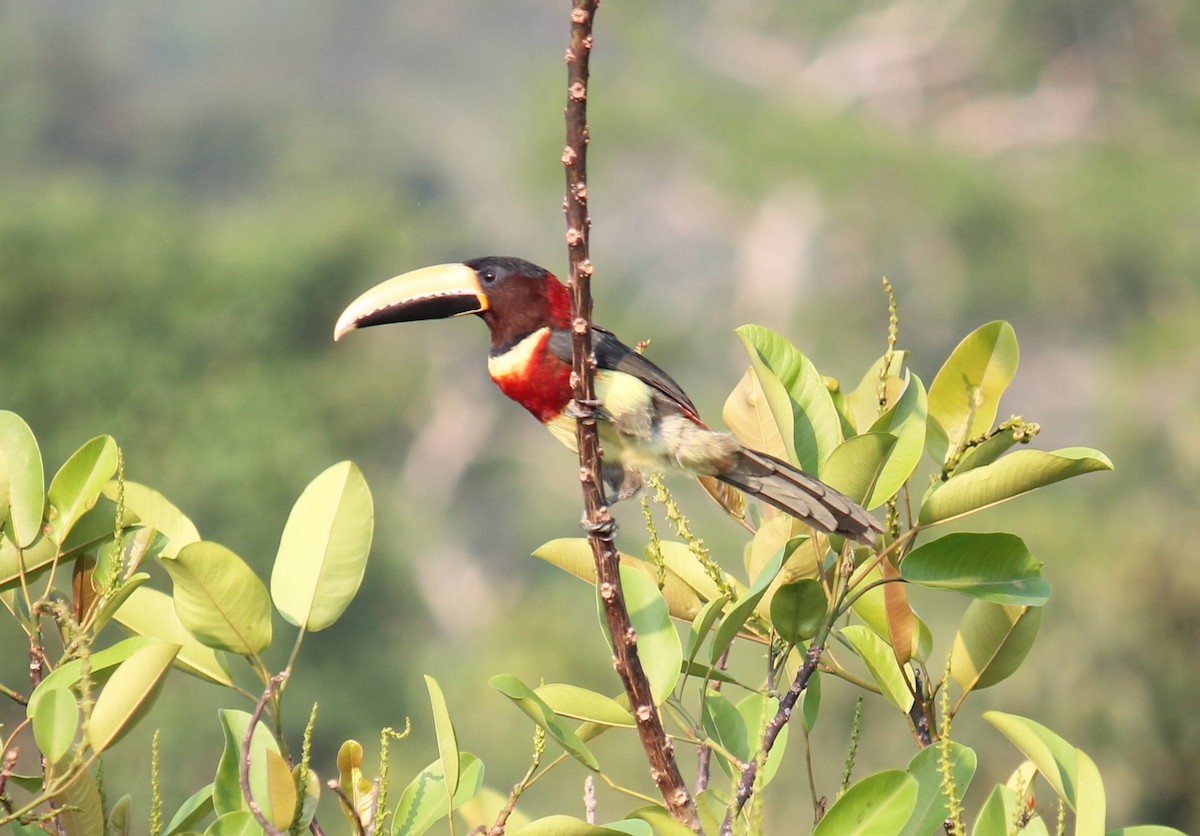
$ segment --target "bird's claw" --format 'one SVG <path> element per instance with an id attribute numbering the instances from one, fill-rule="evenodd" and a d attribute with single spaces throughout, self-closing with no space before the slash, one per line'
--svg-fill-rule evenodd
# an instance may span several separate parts
<path id="1" fill-rule="evenodd" d="M 591 521 L 586 510 L 585 510 L 582 516 L 580 524 L 584 531 L 591 535 L 596 536 L 603 540 L 610 541 L 614 540 L 618 530 L 618 526 L 615 520 L 610 516 L 606 515 L 605 519 L 595 522 Z"/>
<path id="2" fill-rule="evenodd" d="M 580 401 L 572 398 L 564 409 L 564 415 L 571 419 L 582 419 L 587 420 L 604 419 L 604 414 L 601 401 L 595 399 Z"/>

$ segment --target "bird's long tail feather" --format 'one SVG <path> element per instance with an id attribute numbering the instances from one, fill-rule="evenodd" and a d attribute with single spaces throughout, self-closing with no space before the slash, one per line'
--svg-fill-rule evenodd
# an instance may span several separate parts
<path id="1" fill-rule="evenodd" d="M 715 477 L 799 519 L 818 531 L 842 536 L 870 545 L 883 530 L 879 522 L 854 501 L 815 478 L 781 460 L 743 447 L 736 455 L 733 466 Z"/>

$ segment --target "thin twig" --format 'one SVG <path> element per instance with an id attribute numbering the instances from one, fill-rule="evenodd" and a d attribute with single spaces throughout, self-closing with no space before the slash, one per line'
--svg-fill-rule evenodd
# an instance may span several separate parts
<path id="1" fill-rule="evenodd" d="M 700 819 L 673 755 L 673 746 L 665 732 L 637 651 L 637 637 L 628 615 L 619 576 L 619 555 L 614 543 L 616 527 L 606 504 L 600 477 L 601 452 L 598 439 L 591 330 L 590 280 L 593 270 L 588 249 L 590 222 L 587 209 L 586 154 L 588 138 L 586 112 L 589 58 L 592 46 L 592 23 L 598 0 L 574 0 L 571 15 L 570 43 L 566 54 L 568 85 L 565 117 L 567 142 L 562 157 L 566 175 L 566 214 L 572 312 L 572 390 L 578 412 L 576 432 L 588 535 L 596 563 L 597 583 L 613 645 L 614 663 L 629 698 L 641 740 L 650 765 L 651 776 L 673 817 L 699 833 Z"/>
<path id="2" fill-rule="evenodd" d="M 762 760 L 770 753 L 777 737 L 790 718 L 793 709 L 800 695 L 806 687 L 824 651 L 824 645 L 815 642 L 809 647 L 804 663 L 798 672 L 788 691 L 781 699 L 778 711 L 766 726 L 761 749 L 764 754 Z M 760 758 L 755 758 L 748 763 L 742 773 L 735 798 L 727 812 L 721 827 L 722 836 L 732 835 L 732 820 L 734 815 L 740 813 L 753 791 Z"/>
<path id="3" fill-rule="evenodd" d="M 280 832 L 267 819 L 253 796 L 250 784 L 250 772 L 251 742 L 258 723 L 272 695 L 288 676 L 286 671 L 270 678 L 262 695 L 257 703 L 243 737 L 242 743 L 239 776 L 242 794 L 253 817 L 269 836 L 282 836 Z"/>

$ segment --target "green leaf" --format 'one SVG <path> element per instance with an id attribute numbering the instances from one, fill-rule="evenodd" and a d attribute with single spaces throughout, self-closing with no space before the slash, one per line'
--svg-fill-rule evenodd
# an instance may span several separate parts
<path id="1" fill-rule="evenodd" d="M 26 422 L 13 412 L 0 410 L 0 457 L 4 458 L 8 484 L 7 515 L 4 527 L 17 547 L 26 548 L 42 533 L 42 523 L 45 510 L 44 473 L 41 453 L 34 435 Z"/>
<path id="2" fill-rule="evenodd" d="M 205 832 L 204 836 L 262 836 L 264 830 L 249 811 L 233 811 L 219 816 Z"/>
<path id="3" fill-rule="evenodd" d="M 271 594 L 276 607 L 290 624 L 312 631 L 319 631 L 333 624 L 343 613 L 357 592 L 363 578 L 372 540 L 374 517 L 372 495 L 356 464 L 346 461 L 328 468 L 308 485 L 294 505 L 284 529 L 271 577 Z"/>
<path id="4" fill-rule="evenodd" d="M 365 777 L 362 770 L 363 756 L 362 746 L 356 740 L 346 740 L 339 748 L 336 759 L 339 775 L 337 784 L 341 792 L 339 796 L 340 808 L 348 823 L 354 826 L 360 823 L 368 827 L 373 821 L 376 805 L 376 794 L 372 782 Z"/>
<path id="5" fill-rule="evenodd" d="M 1050 584 L 1041 577 L 1041 563 L 1030 553 L 1022 539 L 1010 533 L 986 533 L 963 532 L 950 534 L 914 549 L 901 563 L 900 574 L 907 581 L 927 587 L 949 590 L 995 603 L 1023 606 L 1042 606 L 1050 596 Z"/>
<path id="6" fill-rule="evenodd" d="M 726 426 L 744 446 L 786 460 L 791 454 L 769 405 L 763 384 L 754 367 L 749 367 L 727 399 L 723 408 L 722 417 Z M 779 386 L 778 381 L 771 381 L 768 377 L 768 384 Z"/>
<path id="7" fill-rule="evenodd" d="M 243 741 L 252 717 L 248 712 L 226 709 L 220 709 L 218 714 L 224 736 L 224 747 L 212 787 L 212 805 L 218 816 L 249 809 L 242 792 L 240 781 Z M 264 814 L 271 820 L 269 776 L 265 751 L 270 750 L 279 753 L 279 746 L 263 722 L 259 721 L 256 725 L 251 739 L 250 754 L 249 782 L 252 795 Z"/>
<path id="8" fill-rule="evenodd" d="M 853 612 L 874 632 L 886 642 L 891 643 L 891 630 L 889 626 L 888 602 L 884 586 L 878 585 L 862 593 L 852 605 Z M 912 646 L 909 655 L 925 661 L 932 649 L 933 638 L 930 630 L 923 620 L 913 613 Z M 860 584 L 861 586 L 881 580 L 883 575 L 877 566 L 864 576 Z"/>
<path id="9" fill-rule="evenodd" d="M 168 542 L 162 551 L 163 557 L 174 558 L 183 547 L 201 539 L 197 529 L 190 519 L 158 492 L 142 484 L 126 480 L 124 484 L 123 500 L 127 514 L 131 513 L 144 525 L 155 529 L 167 538 Z M 120 484 L 114 480 L 104 486 L 103 492 L 106 497 L 115 502 L 120 492 Z"/>
<path id="10" fill-rule="evenodd" d="M 981 808 L 971 830 L 972 836 L 1009 836 L 1009 823 L 1015 819 L 1019 800 L 1012 789 L 1003 785 L 996 785 Z"/>
<path id="11" fill-rule="evenodd" d="M 906 771 L 918 782 L 918 794 L 914 809 L 906 825 L 897 836 L 927 836 L 937 830 L 949 815 L 949 806 L 944 790 L 941 763 L 941 742 L 923 748 L 910 761 Z M 977 769 L 977 757 L 975 751 L 951 740 L 949 756 L 952 775 L 957 797 L 962 799 Z"/>
<path id="12" fill-rule="evenodd" d="M 1106 814 L 1106 802 L 1104 786 L 1100 773 L 1094 761 L 1082 749 L 1076 749 L 1078 782 L 1075 829 L 1076 836 L 1098 836 L 1105 832 Z"/>
<path id="13" fill-rule="evenodd" d="M 36 709 L 32 701 L 28 709 L 28 715 L 32 721 L 34 737 L 40 751 L 51 765 L 59 763 L 70 751 L 78 730 L 80 714 L 74 693 L 67 687 L 57 687 L 43 691 L 39 685 L 40 697 Z"/>
<path id="14" fill-rule="evenodd" d="M 1019 359 L 1019 352 L 1014 330 L 1007 322 L 996 321 L 980 327 L 963 339 L 954 350 L 933 381 L 928 394 L 929 450 L 939 463 L 946 460 L 965 441 L 980 435 L 990 429 L 995 419 L 1000 399 L 1015 375 Z"/>
<path id="15" fill-rule="evenodd" d="M 909 818 L 916 804 L 918 793 L 917 781 L 907 773 L 897 769 L 873 774 L 856 783 L 834 803 L 813 831 L 813 836 L 876 836 L 887 833 L 899 833 Z"/>
<path id="16" fill-rule="evenodd" d="M 990 687 L 1011 675 L 1020 665 L 1029 651 L 1036 637 L 1042 616 L 1042 608 L 1001 605 L 975 599 L 968 607 L 960 624 L 953 647 L 951 662 L 951 675 L 964 692 Z"/>
<path id="17" fill-rule="evenodd" d="M 819 713 L 821 701 L 821 676 L 819 671 L 814 670 L 808 680 L 805 688 L 802 692 L 799 699 L 799 712 L 805 729 L 811 731 L 815 726 Z"/>
<path id="18" fill-rule="evenodd" d="M 511 836 L 618 836 L 623 833 L 636 832 L 625 830 L 617 830 L 602 826 L 589 824 L 579 819 L 564 815 L 553 815 L 545 818 L 538 819 L 515 831 Z"/>
<path id="19" fill-rule="evenodd" d="M 131 798 L 130 794 L 124 794 L 113 806 L 110 812 L 105 836 L 128 836 L 129 830 L 129 809 Z"/>
<path id="20" fill-rule="evenodd" d="M 594 586 L 596 582 L 595 564 L 590 545 L 585 538 L 559 538 L 548 542 L 533 552 L 533 556 L 559 567 L 574 576 Z M 691 583 L 691 577 L 685 582 L 671 567 L 672 558 L 668 556 L 662 593 L 672 617 L 690 621 L 698 614 L 704 602 Z M 657 584 L 658 568 L 651 563 L 622 553 L 620 559 L 622 566 L 636 569 Z M 668 553 L 671 543 L 663 542 L 664 554 Z M 688 559 L 695 564 L 694 557 Z"/>
<path id="21" fill-rule="evenodd" d="M 141 636 L 153 637 L 179 645 L 180 650 L 175 660 L 176 666 L 190 674 L 226 686 L 232 686 L 233 680 L 226 664 L 211 648 L 200 643 L 184 626 L 176 613 L 174 605 L 170 596 L 158 590 L 146 587 L 139 587 L 131 591 L 124 603 L 114 612 L 113 618 L 124 627 Z"/>
<path id="22" fill-rule="evenodd" d="M 1020 716 L 994 711 L 987 711 L 982 716 L 1007 737 L 1032 762 L 1047 781 L 1072 809 L 1078 809 L 1077 804 L 1080 783 L 1078 750 L 1046 727 L 1036 722 Z"/>
<path id="23" fill-rule="evenodd" d="M 79 517 L 95 505 L 103 487 L 116 471 L 118 463 L 118 449 L 114 439 L 107 435 L 92 439 L 71 456 L 51 481 L 48 493 L 50 508 L 50 537 L 55 542 L 61 544 Z"/>
<path id="24" fill-rule="evenodd" d="M 891 647 L 876 633 L 864 625 L 851 625 L 840 629 L 837 633 L 849 643 L 854 651 L 865 663 L 872 678 L 881 689 L 883 696 L 905 713 L 911 709 L 914 699 L 906 680 L 905 674 L 899 667 Z"/>
<path id="25" fill-rule="evenodd" d="M 211 783 L 196 792 L 185 801 L 172 817 L 162 836 L 174 836 L 191 830 L 203 820 L 213 813 L 213 784 Z"/>
<path id="26" fill-rule="evenodd" d="M 679 637 L 671 620 L 666 603 L 653 581 L 644 574 L 630 567 L 620 566 L 621 583 L 631 624 L 637 634 L 638 654 L 657 706 L 671 694 L 680 675 L 683 653 Z M 607 624 L 602 603 L 598 594 L 597 599 L 601 624 L 607 637 Z"/>
<path id="27" fill-rule="evenodd" d="M 745 720 L 731 700 L 724 694 L 710 688 L 706 691 L 701 718 L 702 725 L 706 735 L 739 760 L 741 764 L 730 764 L 721 752 L 714 751 L 717 760 L 724 772 L 731 777 L 740 773 L 742 765 L 750 760 L 750 742 Z"/>
<path id="28" fill-rule="evenodd" d="M 896 436 L 888 432 L 869 432 L 848 439 L 837 447 L 830 456 L 822 473 L 822 479 L 830 485 L 869 510 L 890 498 L 895 489 L 883 496 L 881 480 L 889 459 L 899 440 Z"/>
<path id="29" fill-rule="evenodd" d="M 93 685 L 99 685 L 106 681 L 114 668 L 145 646 L 156 643 L 153 638 L 135 637 L 120 642 L 110 647 L 91 653 L 89 657 L 89 670 Z M 82 663 L 78 658 L 60 665 L 43 679 L 31 694 L 27 709 L 28 716 L 32 717 L 39 713 L 39 702 L 48 691 L 63 688 L 74 688 L 82 677 Z"/>
<path id="30" fill-rule="evenodd" d="M 1186 836 L 1188 835 L 1174 828 L 1156 825 L 1141 825 L 1137 826 L 1126 827 L 1108 831 L 1107 836 Z"/>
<path id="31" fill-rule="evenodd" d="M 819 476 L 828 457 L 842 440 L 841 420 L 824 380 L 808 358 L 783 337 L 761 326 L 747 325 L 735 330 L 746 348 L 768 404 L 789 453 L 788 460 L 797 463 L 805 471 Z"/>
<path id="32" fill-rule="evenodd" d="M 728 599 L 722 596 L 708 602 L 690 625 L 685 656 L 684 671 L 690 668 L 717 619 L 721 616 L 724 608 L 729 603 Z"/>
<path id="33" fill-rule="evenodd" d="M 67 836 L 93 836 L 104 832 L 105 820 L 102 799 L 97 784 L 90 771 L 84 769 L 79 778 L 75 780 L 61 793 L 55 796 L 55 800 L 62 809 L 58 820 Z"/>
<path id="34" fill-rule="evenodd" d="M 786 641 L 793 645 L 814 637 L 827 615 L 828 603 L 824 588 L 820 582 L 814 579 L 803 579 L 779 586 L 771 600 L 771 618 L 775 631 Z"/>
<path id="35" fill-rule="evenodd" d="M 903 391 L 893 405 L 869 427 L 871 433 L 886 432 L 896 437 L 897 441 L 888 454 L 876 483 L 875 490 L 865 500 L 867 508 L 873 508 L 895 495 L 909 479 L 919 464 L 925 446 L 927 434 L 927 395 L 922 381 L 916 374 L 906 373 Z"/>
<path id="36" fill-rule="evenodd" d="M 178 645 L 165 642 L 155 642 L 139 648 L 114 671 L 96 701 L 87 729 L 88 740 L 94 752 L 101 752 L 115 744 L 140 718 L 151 706 L 179 649 Z"/>
<path id="37" fill-rule="evenodd" d="M 253 655 L 265 649 L 271 642 L 271 602 L 265 586 L 242 559 L 225 547 L 213 542 L 203 541 L 185 546 L 176 557 L 161 560 L 173 582 L 175 610 L 186 629 L 206 646 L 243 655 Z"/>
<path id="38" fill-rule="evenodd" d="M 598 771 L 599 765 L 595 757 L 586 745 L 561 717 L 554 712 L 549 706 L 520 680 L 512 675 L 501 674 L 491 678 L 489 684 L 511 699 L 515 705 L 541 727 L 565 749 L 588 768 Z"/>
<path id="39" fill-rule="evenodd" d="M 292 771 L 280 753 L 268 748 L 264 753 L 265 758 L 262 768 L 266 775 L 267 803 L 260 805 L 271 812 L 266 814 L 268 819 L 277 830 L 287 830 L 294 819 L 298 798 L 298 791 L 292 776 Z"/>
<path id="40" fill-rule="evenodd" d="M 924 496 L 919 514 L 920 525 L 928 525 L 944 522 L 999 503 L 1044 486 L 1085 473 L 1114 469 L 1111 461 L 1102 453 L 1091 448 L 1073 447 L 1050 452 L 1035 450 L 1018 450 L 1000 458 L 993 463 L 956 474 L 946 481 L 935 483 Z"/>
<path id="41" fill-rule="evenodd" d="M 636 724 L 631 712 L 615 700 L 604 695 L 581 687 L 563 683 L 549 683 L 536 688 L 534 693 L 548 705 L 556 714 L 578 720 L 601 725 L 633 728 Z"/>
<path id="42" fill-rule="evenodd" d="M 760 755 L 762 734 L 767 724 L 778 712 L 779 702 L 778 698 L 756 693 L 749 693 L 737 703 L 737 711 L 742 719 L 747 733 L 748 743 L 746 756 L 747 760 Z M 761 785 L 765 786 L 770 783 L 779 769 L 787 744 L 789 726 L 785 724 L 781 729 L 770 752 L 762 765 Z"/>
<path id="43" fill-rule="evenodd" d="M 782 568 L 788 549 L 784 547 L 777 550 L 760 572 L 751 587 L 736 602 L 718 628 L 710 649 L 710 662 L 716 663 L 732 643 L 748 618 L 752 615 L 756 606 Z"/>
<path id="44" fill-rule="evenodd" d="M 637 819 L 648 823 L 659 836 L 693 836 L 693 831 L 673 818 L 665 807 L 657 804 L 653 804 L 636 809 L 628 814 L 628 819 Z"/>
<path id="45" fill-rule="evenodd" d="M 459 750 L 456 735 L 443 692 L 433 676 L 425 675 L 425 680 L 430 698 L 434 722 L 435 732 L 444 778 L 450 797 L 457 791 L 459 779 Z"/>
<path id="46" fill-rule="evenodd" d="M 484 763 L 473 754 L 464 752 L 459 755 L 458 770 L 460 777 L 457 791 L 452 794 L 448 793 L 440 759 L 422 770 L 404 790 L 392 821 L 391 832 L 392 836 L 418 836 L 438 821 L 474 797 L 480 790 L 484 776 Z"/>

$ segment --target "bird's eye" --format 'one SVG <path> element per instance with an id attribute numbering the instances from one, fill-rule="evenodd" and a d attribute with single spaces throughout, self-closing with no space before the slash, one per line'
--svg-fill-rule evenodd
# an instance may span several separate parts
<path id="1" fill-rule="evenodd" d="M 497 278 L 497 275 L 495 271 L 491 269 L 486 269 L 480 272 L 480 278 L 483 284 L 491 284 L 495 282 Z"/>

